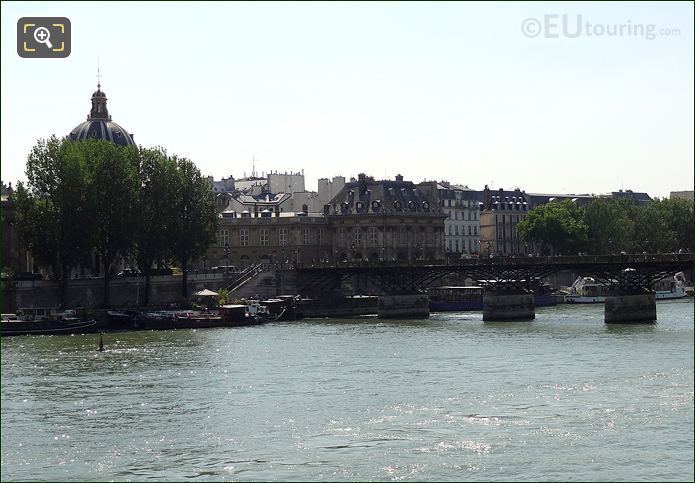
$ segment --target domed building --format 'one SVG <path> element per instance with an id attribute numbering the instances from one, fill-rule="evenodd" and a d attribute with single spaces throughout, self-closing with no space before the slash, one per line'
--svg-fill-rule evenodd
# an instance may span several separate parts
<path id="1" fill-rule="evenodd" d="M 92 105 L 91 110 L 86 122 L 81 123 L 72 130 L 69 135 L 69 139 L 75 141 L 91 138 L 105 140 L 121 146 L 134 145 L 133 134 L 129 134 L 123 127 L 112 121 L 107 108 L 107 98 L 105 93 L 101 91 L 99 82 L 98 88 L 92 95 L 91 101 Z"/>

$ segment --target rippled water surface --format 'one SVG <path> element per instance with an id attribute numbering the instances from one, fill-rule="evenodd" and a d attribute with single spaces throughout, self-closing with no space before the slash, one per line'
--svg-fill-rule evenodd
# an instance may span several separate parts
<path id="1" fill-rule="evenodd" d="M 426 320 L 384 321 L 371 317 L 347 320 L 309 320 L 243 328 L 115 333 L 104 335 L 105 352 L 97 353 L 98 335 L 2 337 L 2 480 L 592 480 L 693 480 L 694 429 L 693 414 L 693 303 L 691 299 L 657 303 L 657 325 L 608 326 L 603 323 L 603 305 L 538 308 L 536 321 L 528 323 L 483 323 L 481 313 L 434 314 Z"/>

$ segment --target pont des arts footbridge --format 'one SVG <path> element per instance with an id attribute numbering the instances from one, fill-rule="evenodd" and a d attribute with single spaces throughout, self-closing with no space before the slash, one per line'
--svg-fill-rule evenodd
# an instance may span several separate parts
<path id="1" fill-rule="evenodd" d="M 483 286 L 483 319 L 487 321 L 529 320 L 535 317 L 532 289 L 546 277 L 557 272 L 569 270 L 583 276 L 591 277 L 608 288 L 605 306 L 605 323 L 652 322 L 656 320 L 656 304 L 655 295 L 651 288 L 655 283 L 680 271 L 691 271 L 693 264 L 692 253 L 680 254 L 646 254 L 597 256 L 507 257 L 450 260 L 446 262 L 420 261 L 371 261 L 349 262 L 327 266 L 298 266 L 296 272 L 298 291 L 305 296 L 320 298 L 335 294 L 359 278 L 367 280 L 379 295 L 378 312 L 380 317 L 429 316 L 427 295 L 423 290 L 438 279 L 450 274 L 457 274 L 476 281 Z"/>

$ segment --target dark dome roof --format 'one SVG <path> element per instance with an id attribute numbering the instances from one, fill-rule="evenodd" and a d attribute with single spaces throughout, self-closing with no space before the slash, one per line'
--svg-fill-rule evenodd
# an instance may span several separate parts
<path id="1" fill-rule="evenodd" d="M 97 119 L 93 119 L 82 123 L 75 127 L 69 134 L 69 139 L 75 141 L 84 140 L 90 138 L 105 140 L 121 146 L 135 145 L 132 136 L 122 127 L 118 124 L 112 121 Z"/>
<path id="2" fill-rule="evenodd" d="M 120 146 L 135 145 L 132 134 L 130 134 L 120 125 L 112 121 L 107 108 L 107 101 L 106 94 L 100 88 L 100 84 L 98 84 L 98 89 L 93 93 L 91 98 L 92 106 L 90 113 L 87 118 L 87 121 L 80 124 L 73 129 L 68 136 L 70 140 L 75 141 L 84 140 L 89 138 L 106 140 Z"/>

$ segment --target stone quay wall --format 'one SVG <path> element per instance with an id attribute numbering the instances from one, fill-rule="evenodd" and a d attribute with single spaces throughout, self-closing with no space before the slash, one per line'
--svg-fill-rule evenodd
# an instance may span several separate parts
<path id="1" fill-rule="evenodd" d="M 12 284 L 2 283 L 2 313 L 14 312 L 21 307 L 57 307 L 60 302 L 60 287 L 56 282 L 45 280 L 36 281 L 16 281 Z M 102 306 L 104 290 L 104 279 L 73 279 L 69 281 L 66 299 L 66 307 L 75 307 L 96 308 Z M 123 307 L 136 306 L 143 303 L 145 286 L 144 277 L 130 277 L 126 278 L 116 278 L 110 281 L 110 305 L 114 307 Z M 182 276 L 152 276 L 151 281 L 150 305 L 163 305 L 181 300 Z M 205 288 L 215 291 L 226 286 L 223 274 L 188 274 L 188 295 Z"/>

